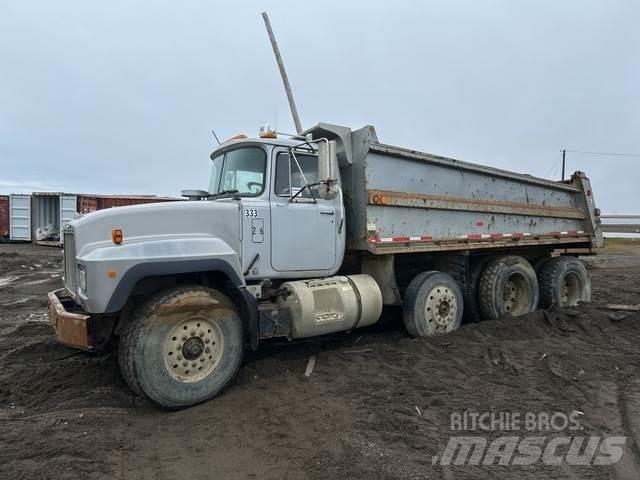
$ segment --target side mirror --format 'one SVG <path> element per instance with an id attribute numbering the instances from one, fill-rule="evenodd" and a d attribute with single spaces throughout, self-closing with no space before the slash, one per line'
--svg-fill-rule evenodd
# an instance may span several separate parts
<path id="1" fill-rule="evenodd" d="M 202 190 L 181 190 L 181 195 L 182 197 L 186 197 L 188 200 L 195 201 L 201 200 L 208 197 L 209 196 L 209 192 Z"/>
<path id="2" fill-rule="evenodd" d="M 333 199 L 337 193 L 338 170 L 337 153 L 337 142 L 323 140 L 323 141 L 318 142 L 318 181 L 327 183 L 322 184 L 318 191 L 319 196 L 324 199 Z"/>

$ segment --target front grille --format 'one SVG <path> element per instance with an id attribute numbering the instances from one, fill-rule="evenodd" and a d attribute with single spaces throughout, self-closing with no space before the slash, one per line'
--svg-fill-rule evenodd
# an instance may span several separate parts
<path id="1" fill-rule="evenodd" d="M 75 297 L 76 293 L 76 262 L 75 245 L 73 232 L 64 232 L 64 249 L 63 253 L 64 257 L 64 281 L 66 289 Z"/>

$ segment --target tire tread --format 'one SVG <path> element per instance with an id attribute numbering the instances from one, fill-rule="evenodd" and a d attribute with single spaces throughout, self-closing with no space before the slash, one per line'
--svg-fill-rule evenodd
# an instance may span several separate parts
<path id="1" fill-rule="evenodd" d="M 483 319 L 494 319 L 498 314 L 498 312 L 494 312 L 493 305 L 493 293 L 499 272 L 501 258 L 499 257 L 489 262 L 485 267 L 479 279 L 478 292 L 478 302 Z"/>
<path id="2" fill-rule="evenodd" d="M 499 297 L 496 291 L 497 283 L 502 272 L 503 265 L 513 266 L 515 264 L 526 265 L 530 271 L 531 281 L 535 283 L 534 288 L 538 289 L 534 292 L 535 298 L 535 310 L 539 302 L 539 287 L 537 277 L 533 268 L 527 260 L 517 255 L 506 255 L 496 257 L 488 262 L 485 267 L 480 276 L 478 290 L 478 302 L 483 319 L 500 319 L 501 313 L 496 307 L 496 303 L 495 299 Z"/>
<path id="3" fill-rule="evenodd" d="M 550 258 L 543 266 L 540 272 L 540 304 L 542 308 L 548 309 L 553 307 L 556 302 L 556 295 L 559 289 L 558 281 L 560 278 L 560 271 L 568 268 L 574 266 L 585 274 L 585 281 L 590 282 L 588 273 L 584 265 L 580 260 L 573 257 L 561 257 Z"/>

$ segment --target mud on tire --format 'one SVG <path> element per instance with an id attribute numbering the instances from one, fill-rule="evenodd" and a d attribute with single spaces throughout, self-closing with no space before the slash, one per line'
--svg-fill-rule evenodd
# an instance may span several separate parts
<path id="1" fill-rule="evenodd" d="M 556 257 L 546 261 L 540 273 L 540 305 L 544 308 L 549 308 L 554 305 L 561 307 L 570 306 L 575 306 L 579 302 L 590 302 L 591 298 L 591 283 L 589 274 L 583 263 L 578 259 L 574 257 Z"/>
<path id="2" fill-rule="evenodd" d="M 211 398 L 221 391 L 236 374 L 244 354 L 243 326 L 233 303 L 223 294 L 215 290 L 198 286 L 181 286 L 159 292 L 137 308 L 120 336 L 119 351 L 119 361 L 121 372 L 126 382 L 136 394 L 145 397 L 166 408 L 175 409 L 197 404 Z"/>
<path id="3" fill-rule="evenodd" d="M 521 257 L 513 255 L 508 255 L 495 258 L 488 263 L 484 269 L 480 278 L 478 297 L 481 312 L 484 319 L 497 319 L 507 314 L 518 316 L 535 311 L 539 301 L 539 290 L 537 277 L 535 271 L 528 261 Z"/>

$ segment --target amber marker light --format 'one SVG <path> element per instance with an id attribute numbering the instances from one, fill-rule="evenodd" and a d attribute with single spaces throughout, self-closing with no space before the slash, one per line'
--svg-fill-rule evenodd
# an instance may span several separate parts
<path id="1" fill-rule="evenodd" d="M 388 196 L 386 195 L 381 195 L 380 198 L 380 204 L 385 205 L 389 204 L 388 203 Z"/>
<path id="2" fill-rule="evenodd" d="M 235 135 L 224 141 L 240 140 L 248 138 L 249 137 L 245 134 L 243 133 L 239 133 Z"/>
<path id="3" fill-rule="evenodd" d="M 112 232 L 112 242 L 117 245 L 121 244 L 123 241 L 123 234 L 121 229 L 113 229 Z"/>
<path id="4" fill-rule="evenodd" d="M 113 270 L 108 272 L 108 277 L 111 278 L 115 278 L 117 274 L 115 270 L 114 272 Z"/>

